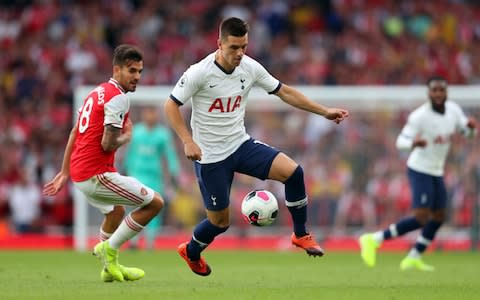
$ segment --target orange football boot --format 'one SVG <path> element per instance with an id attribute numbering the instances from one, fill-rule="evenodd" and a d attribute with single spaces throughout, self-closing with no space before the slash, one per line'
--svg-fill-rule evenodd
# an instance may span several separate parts
<path id="1" fill-rule="evenodd" d="M 311 234 L 308 234 L 304 236 L 299 238 L 293 233 L 291 237 L 292 244 L 297 247 L 304 249 L 309 256 L 322 256 L 324 255 L 324 251 L 318 244 L 314 239 Z"/>
<path id="2" fill-rule="evenodd" d="M 211 269 L 204 259 L 201 256 L 199 260 L 195 261 L 190 260 L 187 255 L 187 247 L 188 243 L 186 242 L 179 245 L 177 251 L 181 257 L 185 260 L 192 271 L 197 274 L 201 276 L 207 276 L 211 273 Z"/>

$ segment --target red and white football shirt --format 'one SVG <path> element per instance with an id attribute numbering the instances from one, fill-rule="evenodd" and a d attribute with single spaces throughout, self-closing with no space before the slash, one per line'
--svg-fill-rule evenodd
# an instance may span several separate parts
<path id="1" fill-rule="evenodd" d="M 93 176 L 107 172 L 117 172 L 114 166 L 115 154 L 116 151 L 106 152 L 102 148 L 101 143 L 105 125 L 109 124 L 118 128 L 123 128 L 125 120 L 128 120 L 128 115 L 130 103 L 128 98 L 121 87 L 116 80 L 110 79 L 109 81 L 101 84 L 89 93 L 84 102 L 79 112 L 77 123 L 78 127 L 71 157 L 70 174 L 72 181 L 77 182 L 85 181 Z"/>

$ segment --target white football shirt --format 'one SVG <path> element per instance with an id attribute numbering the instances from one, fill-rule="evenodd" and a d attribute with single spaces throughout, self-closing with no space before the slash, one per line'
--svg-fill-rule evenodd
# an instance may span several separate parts
<path id="1" fill-rule="evenodd" d="M 239 66 L 230 73 L 226 72 L 215 60 L 215 52 L 188 68 L 179 80 L 170 95 L 171 99 L 181 105 L 191 99 L 192 105 L 191 125 L 193 138 L 202 150 L 202 158 L 199 162 L 204 164 L 222 161 L 238 149 L 242 143 L 251 138 L 246 132 L 244 124 L 245 109 L 249 92 L 254 85 L 263 89 L 268 93 L 276 93 L 282 84 L 275 78 L 259 63 L 248 56 L 244 55 Z"/>
<path id="2" fill-rule="evenodd" d="M 403 150 L 411 149 L 415 137 L 419 135 L 427 141 L 426 147 L 415 147 L 408 157 L 407 166 L 413 170 L 435 176 L 443 176 L 445 163 L 451 143 L 451 138 L 454 133 L 459 132 L 469 135 L 473 131 L 467 127 L 468 120 L 461 108 L 457 103 L 447 100 L 445 103 L 445 114 L 438 113 L 433 110 L 430 102 L 425 103 L 410 113 L 408 120 L 397 139 L 396 145 L 398 149 Z"/>

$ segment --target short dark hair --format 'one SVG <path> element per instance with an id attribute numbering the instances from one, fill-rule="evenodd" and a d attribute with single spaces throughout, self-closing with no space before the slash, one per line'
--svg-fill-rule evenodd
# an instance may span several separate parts
<path id="1" fill-rule="evenodd" d="M 427 87 L 430 88 L 431 88 L 431 84 L 434 82 L 443 82 L 446 88 L 448 82 L 443 76 L 437 75 L 433 75 L 435 76 L 431 76 L 427 81 Z"/>
<path id="2" fill-rule="evenodd" d="M 118 46 L 114 49 L 113 56 L 113 65 L 121 66 L 125 66 L 129 64 L 132 60 L 138 62 L 143 60 L 143 55 L 141 51 L 136 47 L 132 45 L 127 44 L 123 44 Z"/>
<path id="3" fill-rule="evenodd" d="M 246 22 L 241 19 L 235 17 L 231 17 L 222 21 L 220 25 L 220 37 L 222 40 L 226 40 L 229 36 L 241 37 L 245 36 L 248 32 L 249 28 L 249 26 Z"/>

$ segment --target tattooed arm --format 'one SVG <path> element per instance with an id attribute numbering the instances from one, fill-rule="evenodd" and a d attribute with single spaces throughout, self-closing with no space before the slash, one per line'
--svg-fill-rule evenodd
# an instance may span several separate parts
<path id="1" fill-rule="evenodd" d="M 104 151 L 108 152 L 113 151 L 117 149 L 121 146 L 129 142 L 131 138 L 132 132 L 132 123 L 129 118 L 125 123 L 123 129 L 115 127 L 109 124 L 105 125 L 102 139 L 101 144 Z"/>

